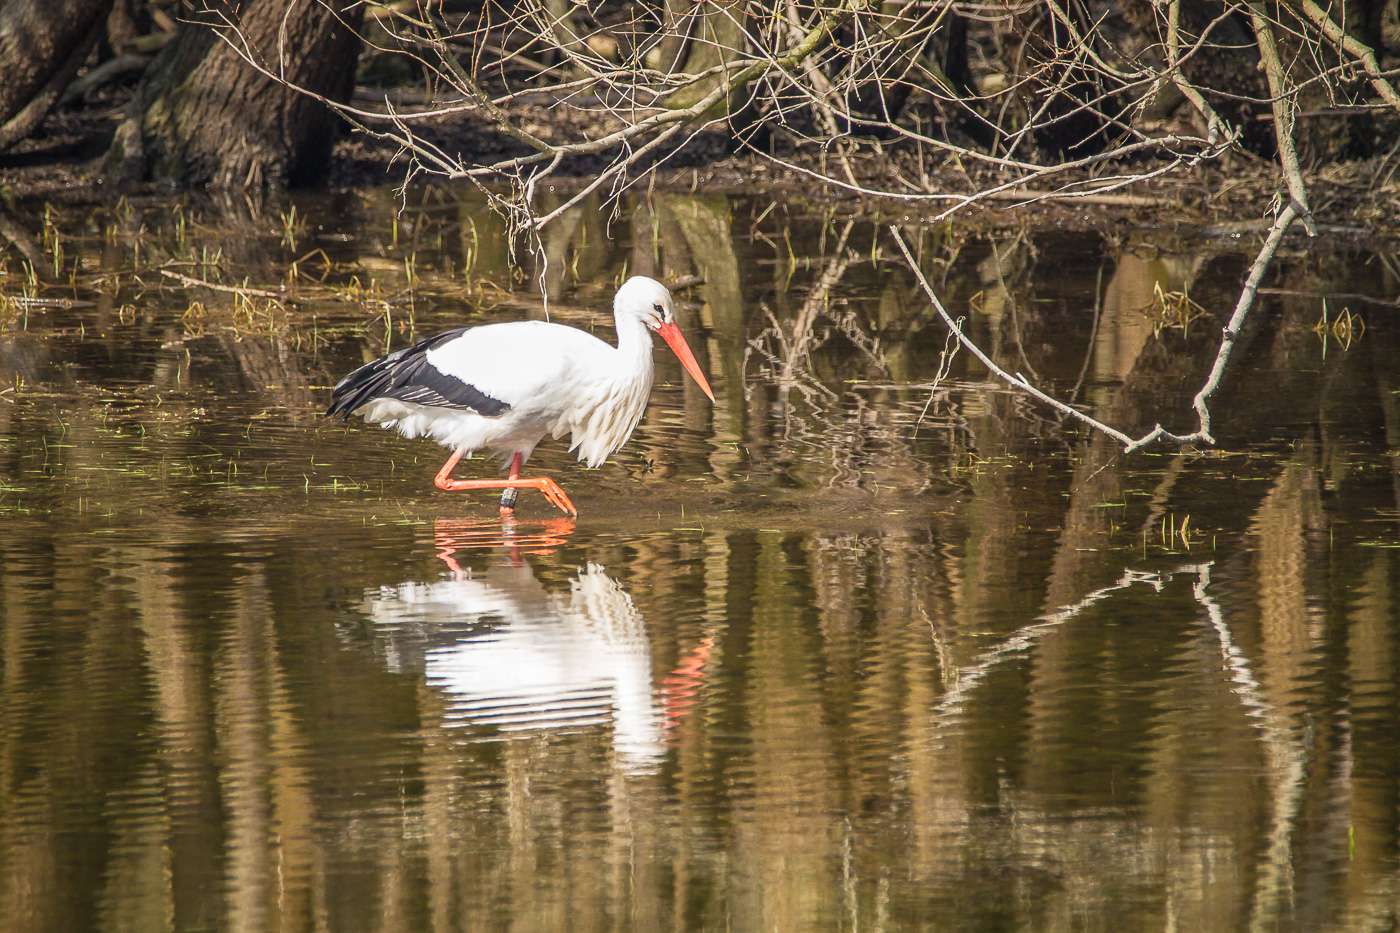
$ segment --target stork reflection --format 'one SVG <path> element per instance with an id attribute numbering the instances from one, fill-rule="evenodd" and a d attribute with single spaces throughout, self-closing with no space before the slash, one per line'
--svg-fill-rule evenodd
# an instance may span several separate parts
<path id="1" fill-rule="evenodd" d="M 647 769 L 665 752 L 664 732 L 678 723 L 699 690 L 711 646 L 703 645 L 663 680 L 660 690 L 653 690 L 653 658 L 643 619 L 625 588 L 592 561 L 576 571 L 566 589 L 544 586 L 521 554 L 545 552 L 563 543 L 573 524 L 567 520 L 532 525 L 494 522 L 494 533 L 481 523 L 441 520 L 435 530 L 438 555 L 450 569 L 448 578 L 432 582 L 409 581 L 367 592 L 363 609 L 374 624 L 374 639 L 392 670 L 423 670 L 427 683 L 446 697 L 445 723 L 496 737 L 579 730 L 611 724 L 614 750 L 624 768 Z M 462 569 L 456 557 L 462 549 L 487 547 L 498 553 L 503 546 L 510 559 L 479 572 Z"/>

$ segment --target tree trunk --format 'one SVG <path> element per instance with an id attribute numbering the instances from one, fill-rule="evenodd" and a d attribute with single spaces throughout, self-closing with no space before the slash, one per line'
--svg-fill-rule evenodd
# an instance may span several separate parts
<path id="1" fill-rule="evenodd" d="M 745 4 L 731 0 L 717 0 L 712 4 L 704 5 L 705 12 L 696 14 L 689 26 L 692 36 L 684 62 L 674 73 L 698 74 L 743 57 L 748 46 L 746 31 L 747 16 Z M 670 109 L 682 109 L 696 104 L 726 80 L 726 75 L 717 73 L 709 78 L 692 85 L 685 86 L 670 94 L 666 99 L 665 106 Z"/>
<path id="2" fill-rule="evenodd" d="M 51 109 L 105 32 L 106 21 L 112 6 L 112 0 L 8 0 L 0 4 L 0 152 L 33 132 Z"/>
<path id="3" fill-rule="evenodd" d="M 108 168 L 125 179 L 242 189 L 314 184 L 325 176 L 337 121 L 330 107 L 296 88 L 337 101 L 347 101 L 353 88 L 363 6 L 344 0 L 247 0 L 236 2 L 207 1 L 198 12 L 198 22 L 187 22 L 146 74 L 109 153 Z M 249 65 L 229 43 L 233 41 L 279 79 L 271 78 Z"/>

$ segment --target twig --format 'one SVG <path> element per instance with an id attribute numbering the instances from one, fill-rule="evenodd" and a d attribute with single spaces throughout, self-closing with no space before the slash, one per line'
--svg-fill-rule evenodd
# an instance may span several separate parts
<path id="1" fill-rule="evenodd" d="M 1179 20 L 1180 0 L 1171 0 L 1168 13 L 1168 31 L 1167 35 L 1168 61 L 1167 65 L 1170 78 L 1179 91 L 1207 121 L 1207 140 L 1210 145 L 1216 145 L 1221 131 L 1225 130 L 1232 143 L 1238 139 L 1241 131 L 1237 128 L 1231 133 L 1216 112 L 1207 102 L 1199 90 L 1186 79 L 1182 71 L 1179 44 Z"/>
<path id="2" fill-rule="evenodd" d="M 891 224 L 889 230 L 928 299 L 958 341 L 997 377 L 1037 398 L 1069 416 L 1076 418 L 1116 439 L 1130 449 L 1134 443 L 1131 437 L 1058 400 L 1032 385 L 1020 374 L 1013 375 L 1000 367 L 989 357 L 968 337 L 942 304 L 921 270 L 901 235 L 898 226 Z"/>
<path id="3" fill-rule="evenodd" d="M 166 276 L 177 280 L 187 285 L 208 288 L 214 290 L 246 296 L 264 297 L 279 300 L 288 300 L 283 293 L 245 287 L 216 284 L 167 269 L 160 269 L 161 273 Z"/>
<path id="4" fill-rule="evenodd" d="M 1259 288 L 1258 293 L 1263 294 L 1295 296 L 1322 300 L 1345 301 L 1355 301 L 1385 307 L 1400 307 L 1400 299 L 1386 298 L 1352 292 L 1321 292 L 1273 287 L 1275 288 Z"/>
<path id="5" fill-rule="evenodd" d="M 1357 59 L 1368 76 L 1374 89 L 1391 108 L 1400 111 L 1400 93 L 1386 80 L 1379 68 L 1372 49 L 1350 35 L 1332 19 L 1328 13 L 1311 0 L 1294 0 L 1308 17 L 1334 44 Z"/>
<path id="6" fill-rule="evenodd" d="M 1211 416 L 1206 403 L 1218 387 L 1236 341 L 1254 301 L 1260 283 L 1278 247 L 1292 222 L 1299 217 L 1298 205 L 1289 202 L 1281 211 L 1254 261 L 1231 318 L 1223 330 L 1221 344 L 1211 371 L 1205 383 L 1194 399 L 1193 404 L 1199 419 L 1199 431 L 1183 440 L 1178 438 L 1158 426 L 1131 450 L 1161 436 L 1179 444 L 1198 439 L 1210 444 L 1216 443 L 1210 433 Z"/>

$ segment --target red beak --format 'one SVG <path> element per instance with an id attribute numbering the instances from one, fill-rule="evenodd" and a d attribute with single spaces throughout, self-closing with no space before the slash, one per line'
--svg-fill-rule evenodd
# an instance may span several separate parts
<path id="1" fill-rule="evenodd" d="M 698 384 L 710 400 L 714 402 L 715 398 L 690 349 L 679 329 L 673 321 L 661 325 L 658 329 L 658 333 L 666 341 L 686 370 Z"/>

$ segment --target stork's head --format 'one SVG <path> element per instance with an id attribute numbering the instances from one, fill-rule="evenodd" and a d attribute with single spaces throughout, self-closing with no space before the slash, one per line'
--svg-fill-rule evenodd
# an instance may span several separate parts
<path id="1" fill-rule="evenodd" d="M 669 290 L 659 282 L 644 276 L 632 276 L 619 288 L 614 301 L 614 314 L 620 320 L 628 316 L 636 317 L 649 328 L 657 332 L 669 345 L 687 371 L 713 403 L 715 397 L 674 320 L 674 303 Z"/>
<path id="2" fill-rule="evenodd" d="M 634 315 L 651 329 L 660 332 L 663 325 L 674 323 L 674 303 L 669 290 L 656 280 L 643 276 L 632 276 L 617 291 L 614 302 L 614 313 L 618 315 Z"/>

